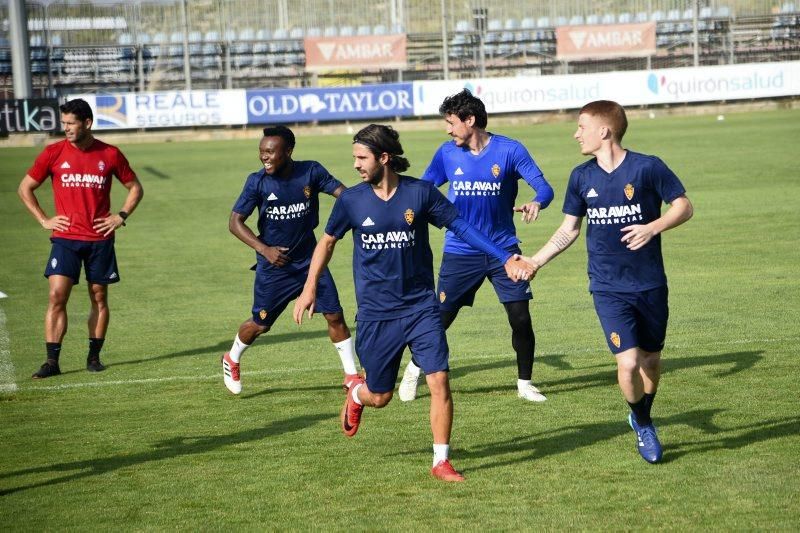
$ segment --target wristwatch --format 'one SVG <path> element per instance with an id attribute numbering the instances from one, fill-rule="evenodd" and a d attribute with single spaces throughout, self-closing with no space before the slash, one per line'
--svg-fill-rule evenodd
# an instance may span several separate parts
<path id="1" fill-rule="evenodd" d="M 123 220 L 122 226 L 126 226 L 126 221 L 129 215 L 126 211 L 121 210 L 121 211 L 118 212 L 118 214 Z"/>

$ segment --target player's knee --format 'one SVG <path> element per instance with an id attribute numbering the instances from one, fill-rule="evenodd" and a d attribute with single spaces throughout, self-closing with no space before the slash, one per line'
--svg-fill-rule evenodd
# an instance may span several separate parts
<path id="1" fill-rule="evenodd" d="M 389 404 L 393 396 L 393 390 L 385 393 L 371 393 L 372 406 L 376 408 L 382 408 Z"/>
<path id="2" fill-rule="evenodd" d="M 659 368 L 661 364 L 661 352 L 652 352 L 642 351 L 640 358 L 640 366 L 650 369 Z"/>
<path id="3" fill-rule="evenodd" d="M 633 373 L 638 371 L 639 367 L 639 360 L 637 356 L 637 349 L 630 349 L 632 350 L 627 350 L 616 355 L 617 366 L 619 370 L 628 373 Z"/>
<path id="4" fill-rule="evenodd" d="M 64 307 L 67 303 L 69 296 L 69 291 L 59 287 L 50 288 L 49 293 L 49 303 L 50 307 Z"/>
<path id="5" fill-rule="evenodd" d="M 525 331 L 532 330 L 532 322 L 527 301 L 523 302 L 513 302 L 506 305 L 507 314 L 509 323 L 513 331 Z"/>
<path id="6" fill-rule="evenodd" d="M 334 328 L 341 329 L 347 327 L 345 322 L 343 313 L 339 312 L 340 313 L 325 313 L 324 316 L 327 321 L 329 327 Z"/>

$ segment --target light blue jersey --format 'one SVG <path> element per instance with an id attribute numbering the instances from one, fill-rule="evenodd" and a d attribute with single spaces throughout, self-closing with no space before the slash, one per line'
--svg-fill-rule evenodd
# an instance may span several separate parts
<path id="1" fill-rule="evenodd" d="M 520 142 L 501 135 L 490 134 L 490 141 L 480 154 L 474 156 L 467 147 L 459 147 L 451 140 L 440 146 L 421 179 L 434 183 L 437 187 L 449 181 L 448 199 L 456 206 L 461 217 L 503 249 L 515 246 L 519 243 L 515 230 L 513 209 L 518 191 L 518 180 L 523 179 L 535 190 L 536 196 L 533 200 L 540 203 L 542 209 L 546 208 L 554 197 L 553 189 L 545 179 L 542 172 L 527 150 Z M 446 232 L 444 252 L 460 255 L 472 255 L 482 253 L 458 237 L 451 231 Z"/>

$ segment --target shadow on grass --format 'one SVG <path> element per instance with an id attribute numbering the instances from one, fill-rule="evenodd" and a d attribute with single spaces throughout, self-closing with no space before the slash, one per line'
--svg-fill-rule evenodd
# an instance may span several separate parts
<path id="1" fill-rule="evenodd" d="M 232 338 L 221 341 L 215 345 L 192 348 L 182 351 L 169 353 L 148 358 L 116 362 L 112 362 L 107 366 L 120 366 L 144 363 L 160 360 L 201 355 L 216 355 L 220 358 L 223 353 L 230 349 L 233 339 Z M 273 344 L 303 340 L 328 336 L 327 330 L 320 330 L 316 331 L 307 331 L 291 333 L 272 334 L 268 333 L 261 336 L 254 344 L 255 349 L 261 346 L 268 346 Z"/>
<path id="2" fill-rule="evenodd" d="M 769 419 L 751 424 L 726 428 L 717 426 L 713 420 L 714 416 L 725 411 L 720 409 L 697 410 L 657 419 L 657 425 L 662 433 L 661 437 L 664 448 L 664 463 L 669 463 L 689 454 L 719 450 L 738 449 L 753 444 L 783 437 L 796 436 L 800 429 L 800 416 Z M 507 466 L 569 452 L 623 436 L 630 436 L 630 445 L 621 451 L 635 453 L 635 437 L 625 420 L 615 420 L 607 422 L 579 424 L 492 443 L 482 447 L 460 451 L 457 457 L 477 459 L 488 458 L 495 459 L 470 470 L 483 470 Z M 717 438 L 692 442 L 674 443 L 669 440 L 669 431 L 662 430 L 677 425 L 687 425 Z"/>
<path id="3" fill-rule="evenodd" d="M 201 454 L 232 445 L 259 440 L 305 429 L 321 421 L 332 418 L 330 414 L 320 413 L 275 421 L 262 428 L 252 429 L 227 435 L 177 437 L 155 443 L 150 450 L 137 453 L 117 455 L 29 468 L 0 474 L 0 479 L 8 479 L 35 474 L 68 472 L 70 473 L 44 481 L 0 490 L 0 497 L 26 490 L 69 482 L 87 477 L 94 476 L 141 464 L 189 455 Z"/>
<path id="4" fill-rule="evenodd" d="M 763 351 L 745 351 L 693 357 L 677 358 L 671 359 L 665 356 L 662 360 L 662 375 L 691 368 L 723 366 L 731 366 L 717 372 L 716 377 L 723 378 L 751 369 L 763 358 Z M 581 375 L 574 375 L 566 378 L 546 381 L 535 381 L 536 385 L 541 387 L 545 394 L 580 390 L 595 387 L 613 386 L 617 383 L 616 368 L 613 359 L 610 359 L 605 371 Z M 484 363 L 464 366 L 451 370 L 451 379 L 458 379 L 464 375 L 472 372 L 515 365 L 515 360 L 504 360 L 490 363 Z M 452 387 L 454 391 L 464 394 L 476 394 L 497 391 L 499 387 L 482 387 L 466 389 L 460 388 L 457 384 Z M 551 357 L 559 360 L 565 356 L 558 354 L 554 356 L 537 357 L 535 361 L 545 360 Z M 509 385 L 499 388 L 513 390 L 514 386 L 509 379 Z"/>
<path id="5" fill-rule="evenodd" d="M 160 179 L 171 179 L 171 176 L 162 172 L 154 167 L 149 166 L 142 167 L 144 171 Z"/>

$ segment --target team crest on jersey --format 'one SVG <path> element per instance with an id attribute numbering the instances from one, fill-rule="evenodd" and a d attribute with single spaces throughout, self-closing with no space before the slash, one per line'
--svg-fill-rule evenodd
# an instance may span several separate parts
<path id="1" fill-rule="evenodd" d="M 261 320 L 265 320 L 268 314 L 269 313 L 265 310 L 263 309 L 259 311 L 259 316 Z"/>
<path id="2" fill-rule="evenodd" d="M 610 335 L 610 340 L 613 345 L 617 348 L 619 348 L 621 344 L 621 340 L 619 334 L 616 332 L 612 332 Z"/>
<path id="3" fill-rule="evenodd" d="M 625 195 L 628 200 L 632 200 L 635 190 L 632 184 L 629 183 L 625 185 L 624 191 Z"/>
<path id="4" fill-rule="evenodd" d="M 494 164 L 491 168 L 492 175 L 496 178 L 499 177 L 501 170 L 499 165 L 498 164 Z"/>
<path id="5" fill-rule="evenodd" d="M 102 160 L 98 162 L 98 167 L 100 173 L 104 172 L 105 168 L 105 164 Z"/>
<path id="6" fill-rule="evenodd" d="M 306 198 L 310 198 L 311 194 L 311 187 L 309 186 L 304 186 L 303 191 L 304 194 Z"/>
<path id="7" fill-rule="evenodd" d="M 412 225 L 414 218 L 414 211 L 410 209 L 407 209 L 404 214 L 405 221 L 406 221 L 408 225 Z"/>
<path id="8" fill-rule="evenodd" d="M 444 303 L 446 299 L 446 293 L 443 291 L 442 290 L 439 294 L 439 299 L 441 303 Z"/>

